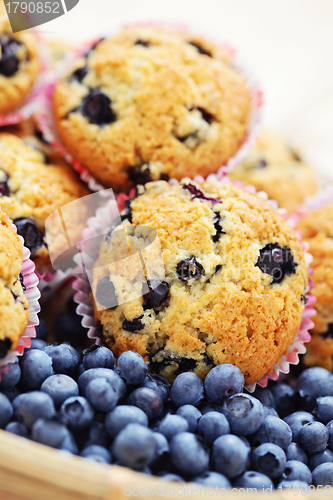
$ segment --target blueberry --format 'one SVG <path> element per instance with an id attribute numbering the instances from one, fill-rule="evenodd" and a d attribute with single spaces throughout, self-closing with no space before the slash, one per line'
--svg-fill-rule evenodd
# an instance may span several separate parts
<path id="1" fill-rule="evenodd" d="M 192 479 L 192 482 L 207 486 L 222 488 L 230 488 L 231 484 L 227 477 L 219 473 L 212 471 L 208 471 L 203 474 Z"/>
<path id="2" fill-rule="evenodd" d="M 246 470 L 250 453 L 250 448 L 237 436 L 230 434 L 222 435 L 214 441 L 212 451 L 212 464 L 215 471 L 225 474 L 229 478 L 234 478 L 240 475 Z"/>
<path id="3" fill-rule="evenodd" d="M 13 410 L 12 405 L 8 398 L 2 393 L 0 393 L 0 427 L 1 429 L 5 427 L 11 419 L 13 414 Z"/>
<path id="4" fill-rule="evenodd" d="M 266 443 L 272 443 L 280 446 L 285 452 L 292 440 L 292 432 L 289 426 L 286 422 L 282 420 L 278 417 L 272 416 L 267 416 L 263 421 L 261 427 L 251 437 L 251 442 L 256 446 Z"/>
<path id="5" fill-rule="evenodd" d="M 108 276 L 104 276 L 98 283 L 96 289 L 95 296 L 99 303 L 108 308 L 113 308 L 117 307 L 118 303 L 115 287 L 113 283 Z"/>
<path id="6" fill-rule="evenodd" d="M 173 367 L 173 375 L 179 375 L 180 373 L 187 372 L 194 369 L 197 365 L 197 360 L 194 359 L 184 358 L 175 353 L 171 353 L 167 356 L 164 352 L 162 355 L 162 359 L 156 360 L 157 357 L 159 357 L 159 351 L 152 359 L 149 364 L 149 369 L 151 373 L 155 373 L 160 372 L 167 367 Z"/>
<path id="7" fill-rule="evenodd" d="M 159 476 L 162 477 L 166 480 L 169 481 L 180 482 L 184 482 L 184 479 L 180 476 L 176 474 L 170 473 L 164 473 Z"/>
<path id="8" fill-rule="evenodd" d="M 333 419 L 333 397 L 331 396 L 324 396 L 326 397 L 321 397 L 317 398 L 316 402 L 316 406 L 313 411 L 312 413 L 318 418 L 318 420 L 324 424 L 326 424 Z"/>
<path id="9" fill-rule="evenodd" d="M 87 428 L 91 423 L 94 417 L 94 411 L 89 402 L 83 397 L 78 396 L 76 397 L 71 397 L 64 401 L 61 407 L 60 411 L 60 415 L 61 421 L 71 429 L 76 430 Z"/>
<path id="10" fill-rule="evenodd" d="M 35 441 L 48 446 L 59 449 L 63 449 L 63 446 L 69 441 L 73 441 L 73 438 L 66 426 L 56 421 L 41 418 L 36 420 L 32 427 L 31 437 Z"/>
<path id="11" fill-rule="evenodd" d="M 280 383 L 272 386 L 271 390 L 273 394 L 275 403 L 275 408 L 281 418 L 283 418 L 296 410 L 295 392 L 293 388 L 285 384 Z"/>
<path id="12" fill-rule="evenodd" d="M 171 388 L 170 392 L 170 396 L 171 400 L 175 406 L 179 407 L 183 405 L 188 404 L 195 406 L 198 406 L 204 397 L 204 389 L 203 384 L 199 376 L 191 372 L 184 372 L 177 376 Z"/>
<path id="13" fill-rule="evenodd" d="M 145 47 L 146 48 L 150 46 L 151 45 L 149 41 L 139 39 L 135 41 L 134 45 L 139 46 Z"/>
<path id="14" fill-rule="evenodd" d="M 243 391 L 244 383 L 244 376 L 238 368 L 230 364 L 220 364 L 222 365 L 215 366 L 208 374 L 205 380 L 205 391 L 208 398 L 215 403 L 221 404 L 225 399 Z"/>
<path id="15" fill-rule="evenodd" d="M 281 283 L 285 276 L 294 274 L 298 265 L 294 260 L 291 250 L 287 247 L 282 247 L 275 243 L 273 244 L 269 244 L 260 250 L 260 255 L 256 264 L 263 273 L 270 274 L 272 277 L 271 284 L 277 283 Z"/>
<path id="16" fill-rule="evenodd" d="M 290 426 L 292 433 L 292 438 L 294 442 L 297 442 L 299 433 L 302 427 L 307 424 L 315 421 L 315 417 L 310 413 L 303 411 L 298 411 L 284 417 L 284 421 Z"/>
<path id="17" fill-rule="evenodd" d="M 156 455 L 157 447 L 157 442 L 152 431 L 146 427 L 134 423 L 126 426 L 116 437 L 113 444 L 113 453 L 116 459 L 120 464 L 131 468 L 137 470 L 143 469 L 145 466 L 149 466 L 153 461 Z"/>
<path id="18" fill-rule="evenodd" d="M 197 199 L 199 199 L 211 202 L 213 204 L 219 204 L 223 202 L 218 198 L 211 198 L 206 196 L 203 191 L 193 184 L 189 183 L 190 184 L 182 184 L 182 188 L 187 191 L 189 191 L 192 195 L 192 200 Z M 202 108 L 195 108 L 199 110 L 205 120 L 209 123 L 210 123 L 214 120 L 213 116 Z"/>
<path id="19" fill-rule="evenodd" d="M 143 387 L 145 387 L 149 388 L 153 390 L 159 394 L 164 404 L 167 400 L 169 394 L 170 384 L 166 379 L 162 377 L 157 374 L 154 374 L 148 373 L 142 384 Z"/>
<path id="20" fill-rule="evenodd" d="M 194 477 L 202 474 L 209 469 L 209 454 L 198 437 L 191 433 L 187 432 L 181 432 L 172 438 L 170 445 L 170 458 L 177 471 L 186 477 Z"/>
<path id="21" fill-rule="evenodd" d="M 141 355 L 133 351 L 124 351 L 119 357 L 117 361 L 117 366 L 118 372 L 121 378 L 125 380 L 127 384 L 136 385 L 140 385 L 144 380 L 147 374 L 148 370 L 147 366 Z"/>
<path id="22" fill-rule="evenodd" d="M 328 430 L 322 423 L 318 422 L 311 422 L 304 425 L 299 432 L 298 437 L 298 444 L 306 451 L 311 454 L 314 454 L 323 451 L 326 447 L 328 443 L 329 434 Z"/>
<path id="23" fill-rule="evenodd" d="M 25 426 L 22 424 L 18 422 L 9 422 L 5 428 L 6 431 L 19 436 L 22 437 L 28 438 L 29 437 L 28 432 Z"/>
<path id="24" fill-rule="evenodd" d="M 182 432 L 188 432 L 189 428 L 187 421 L 183 418 L 178 415 L 174 415 L 168 414 L 160 421 L 158 425 L 156 430 L 160 433 L 164 435 L 168 441 L 176 434 Z"/>
<path id="25" fill-rule="evenodd" d="M 119 396 L 119 401 L 125 396 L 126 392 L 126 386 L 124 382 L 118 374 L 113 371 L 109 369 L 103 368 L 93 368 L 83 372 L 78 379 L 78 383 L 80 392 L 84 397 L 86 388 L 90 381 L 96 378 L 105 378 L 111 383 L 114 388 L 116 388 Z"/>
<path id="26" fill-rule="evenodd" d="M 79 68 L 73 72 L 73 73 L 70 78 L 71 80 L 75 80 L 81 83 L 88 72 L 88 70 L 87 66 L 82 66 L 84 67 Z"/>
<path id="27" fill-rule="evenodd" d="M 222 409 L 223 407 L 223 405 L 219 405 L 214 403 L 210 403 L 205 400 L 204 400 L 203 404 L 200 405 L 200 408 L 199 408 L 203 415 L 210 412 L 215 411 L 220 412 L 218 413 L 223 413 Z"/>
<path id="28" fill-rule="evenodd" d="M 169 458 L 169 445 L 168 441 L 164 435 L 159 432 L 154 432 L 154 437 L 156 441 L 157 445 L 157 448 L 155 457 L 153 462 L 151 466 L 154 470 L 158 471 L 165 466 L 166 462 Z"/>
<path id="29" fill-rule="evenodd" d="M 230 427 L 228 422 L 226 418 L 223 414 L 213 411 L 202 416 L 199 421 L 198 426 L 198 434 L 202 435 L 208 445 L 212 445 L 217 438 L 230 432 Z"/>
<path id="30" fill-rule="evenodd" d="M 59 341 L 64 342 L 69 342 L 75 345 L 80 345 L 86 340 L 87 336 L 87 329 L 81 325 L 81 317 L 77 315 L 67 311 L 65 311 L 57 316 L 54 323 L 54 331 Z"/>
<path id="31" fill-rule="evenodd" d="M 324 486 L 329 485 L 333 485 L 333 463 L 324 463 L 326 464 L 322 464 L 315 468 L 312 474 L 312 480 L 314 485 L 316 486 L 320 485 Z"/>
<path id="32" fill-rule="evenodd" d="M 290 481 L 294 480 L 298 480 L 308 483 L 306 484 L 311 484 L 312 480 L 312 475 L 310 470 L 307 465 L 301 462 L 295 460 L 291 460 L 286 462 L 285 468 L 281 476 L 281 480 L 286 480 Z"/>
<path id="33" fill-rule="evenodd" d="M 109 412 L 114 409 L 117 404 L 119 400 L 119 393 L 117 389 L 117 386 L 113 386 L 112 382 L 111 382 L 105 378 L 95 378 L 89 382 L 86 388 L 85 393 L 86 397 L 95 410 L 100 412 L 105 413 Z"/>
<path id="34" fill-rule="evenodd" d="M 178 263 L 176 270 L 178 277 L 184 282 L 188 281 L 192 279 L 197 280 L 204 276 L 205 272 L 203 267 L 197 260 L 194 256 L 185 259 Z"/>
<path id="35" fill-rule="evenodd" d="M 30 429 L 36 420 L 40 418 L 52 419 L 55 415 L 55 407 L 52 398 L 47 394 L 37 391 L 32 391 L 18 396 L 13 403 L 14 413 L 17 420 L 25 425 L 26 429 Z"/>
<path id="36" fill-rule="evenodd" d="M 141 387 L 134 390 L 130 395 L 127 400 L 127 404 L 136 406 L 144 411 L 148 417 L 149 421 L 157 419 L 161 417 L 163 410 L 163 403 L 161 397 L 153 390 L 145 387 Z"/>
<path id="37" fill-rule="evenodd" d="M 302 398 L 306 400 L 310 400 L 314 404 L 316 399 L 320 397 L 333 396 L 333 374 L 323 368 L 317 367 L 309 368 L 302 372 L 297 381 L 296 385 L 296 389 Z"/>
<path id="38" fill-rule="evenodd" d="M 272 391 L 267 388 L 264 388 L 257 385 L 256 389 L 255 390 L 252 394 L 252 396 L 258 399 L 264 406 L 275 409 L 275 400 Z"/>
<path id="39" fill-rule="evenodd" d="M 301 492 L 302 495 L 305 495 L 307 490 L 308 490 L 309 486 L 308 484 L 302 481 L 298 480 L 294 480 L 290 481 L 286 480 L 283 480 L 278 484 L 276 489 L 283 490 L 281 489 L 286 489 L 291 492 L 298 495 Z"/>
<path id="40" fill-rule="evenodd" d="M 115 362 L 115 358 L 113 352 L 106 347 L 95 344 L 83 351 L 83 365 L 86 370 L 93 368 L 108 368 L 113 369 Z"/>
<path id="41" fill-rule="evenodd" d="M 325 450 L 316 454 L 310 456 L 308 466 L 312 472 L 315 468 L 323 463 L 333 462 L 333 453 L 329 449 L 325 449 Z"/>
<path id="42" fill-rule="evenodd" d="M 271 407 L 265 406 L 263 406 L 264 410 L 264 415 L 266 419 L 267 416 L 271 416 L 278 417 L 279 419 L 279 415 L 275 409 Z"/>
<path id="43" fill-rule="evenodd" d="M 20 392 L 18 388 L 16 387 L 12 387 L 12 388 L 5 390 L 0 391 L 8 398 L 10 402 L 12 402 L 14 401 L 16 397 L 20 395 Z"/>
<path id="44" fill-rule="evenodd" d="M 39 324 L 35 327 L 37 338 L 44 341 L 47 341 L 49 335 L 49 331 L 47 326 L 45 322 L 42 318 L 39 318 Z"/>
<path id="45" fill-rule="evenodd" d="M 121 405 L 122 406 L 117 406 L 114 410 L 108 413 L 105 418 L 105 426 L 107 431 L 111 438 L 115 438 L 119 432 L 125 428 L 129 424 L 136 423 L 146 427 L 148 426 L 148 418 L 144 411 L 139 408 L 135 406 Z"/>
<path id="46" fill-rule="evenodd" d="M 122 324 L 122 328 L 126 331 L 133 333 L 137 332 L 143 329 L 144 329 L 144 325 L 142 322 L 143 315 L 140 316 L 132 320 L 129 320 L 125 319 Z"/>
<path id="47" fill-rule="evenodd" d="M 67 343 L 60 344 L 54 343 L 45 348 L 44 352 L 49 355 L 52 360 L 54 372 L 64 374 L 71 376 L 75 376 L 77 374 L 78 368 L 80 364 L 80 356 L 77 350 L 73 347 Z"/>
<path id="48" fill-rule="evenodd" d="M 44 351 L 45 347 L 49 346 L 48 345 L 47 342 L 41 339 L 37 338 L 32 338 L 31 340 L 31 344 L 30 349 L 35 349 L 39 350 Z"/>
<path id="49" fill-rule="evenodd" d="M 327 423 L 326 427 L 328 431 L 329 435 L 328 442 L 328 447 L 332 452 L 333 450 L 333 420 L 331 420 L 331 421 Z"/>
<path id="50" fill-rule="evenodd" d="M 104 125 L 109 124 L 117 120 L 117 116 L 112 109 L 112 105 L 111 100 L 105 93 L 98 89 L 90 90 L 89 94 L 83 98 L 82 103 L 80 107 L 82 113 L 89 121 L 91 123 L 99 125 Z"/>
<path id="51" fill-rule="evenodd" d="M 205 55 L 209 57 L 212 57 L 212 54 L 208 51 L 202 47 L 202 46 L 195 42 L 189 42 L 189 44 L 197 49 L 197 50 L 200 54 Z"/>
<path id="52" fill-rule="evenodd" d="M 14 363 L 9 363 L 8 365 L 8 369 L 9 369 L 8 373 L 2 373 L 0 379 L 0 390 L 6 390 L 12 388 L 17 385 L 20 379 L 21 375 L 21 371 L 19 363 L 17 361 Z"/>
<path id="53" fill-rule="evenodd" d="M 186 404 L 182 406 L 177 409 L 176 414 L 184 418 L 188 423 L 190 432 L 196 432 L 198 426 L 198 422 L 202 414 L 199 409 L 198 410 L 195 406 Z"/>
<path id="54" fill-rule="evenodd" d="M 254 469 L 272 478 L 276 478 L 280 476 L 284 470 L 286 465 L 286 456 L 283 450 L 278 446 L 274 444 L 269 443 L 265 443 L 256 448 L 252 454 L 252 465 Z"/>
<path id="55" fill-rule="evenodd" d="M 216 231 L 214 236 L 213 237 L 213 242 L 217 243 L 219 240 L 221 235 L 226 233 L 222 230 L 221 221 L 221 216 L 219 212 L 215 212 L 214 210 L 214 220 L 213 218 L 214 227 Z M 215 270 L 215 274 L 216 273 L 223 267 L 220 265 L 218 265 Z"/>
<path id="56" fill-rule="evenodd" d="M 1 169 L 0 170 L 0 179 L 1 177 L 0 184 L 0 197 L 3 196 L 10 196 L 10 192 L 8 184 L 9 177 L 8 174 Z"/>
<path id="57" fill-rule="evenodd" d="M 263 407 L 259 400 L 247 394 L 236 394 L 224 402 L 223 408 L 223 412 L 229 421 L 231 432 L 237 435 L 245 436 L 253 433 L 257 431 L 261 425 L 264 419 L 264 412 Z"/>
<path id="58" fill-rule="evenodd" d="M 25 246 L 30 250 L 33 255 L 44 243 L 43 239 L 43 235 L 33 220 L 29 218 L 19 218 L 14 220 L 14 224 L 16 225 L 17 229 L 17 233 L 23 237 Z"/>
<path id="59" fill-rule="evenodd" d="M 131 202 L 132 202 L 134 198 L 131 198 L 125 201 L 125 207 L 123 211 L 121 213 L 121 219 L 122 221 L 127 220 L 132 224 L 133 220 L 132 219 L 132 213 Z"/>
<path id="60" fill-rule="evenodd" d="M 106 426 L 102 423 L 97 421 L 93 421 L 86 434 L 86 438 L 83 446 L 97 445 L 105 447 L 103 448 L 109 448 L 111 441 L 111 439 L 106 429 Z M 79 431 L 80 437 L 85 432 Z"/>
<path id="61" fill-rule="evenodd" d="M 234 481 L 233 485 L 238 488 L 254 488 L 258 489 L 269 488 L 274 488 L 272 480 L 266 475 L 259 472 L 255 471 L 248 470 L 239 477 Z"/>
<path id="62" fill-rule="evenodd" d="M 6 337 L 5 339 L 0 339 L 0 359 L 2 359 L 6 356 L 8 352 L 11 348 L 12 346 L 12 342 L 10 338 Z"/>
<path id="63" fill-rule="evenodd" d="M 66 375 L 62 374 L 57 374 L 49 377 L 44 381 L 41 387 L 41 391 L 42 391 L 49 395 L 53 400 L 55 406 L 58 410 L 64 401 L 70 397 L 79 395 L 79 391 L 77 383 L 73 379 Z"/>
<path id="64" fill-rule="evenodd" d="M 96 461 L 101 463 L 110 464 L 111 462 L 111 455 L 109 451 L 103 447 L 98 445 L 90 445 L 86 447 L 85 447 L 80 454 L 80 456 L 88 459 Z"/>
<path id="65" fill-rule="evenodd" d="M 164 303 L 167 298 L 169 291 L 169 285 L 164 281 L 155 280 L 151 280 L 147 282 L 149 290 L 143 297 L 145 301 L 145 306 L 148 308 L 153 308 L 155 309 L 159 307 Z"/>
<path id="66" fill-rule="evenodd" d="M 3 76 L 9 77 L 13 76 L 19 69 L 19 60 L 17 56 L 17 51 L 18 47 L 23 45 L 22 42 L 17 39 L 10 37 L 6 37 L 6 39 L 2 39 L 0 43 L 1 45 L 0 72 Z"/>
<path id="67" fill-rule="evenodd" d="M 24 385 L 30 390 L 39 389 L 46 378 L 54 374 L 54 370 L 52 364 L 52 359 L 44 351 L 32 349 L 25 352 L 21 359 L 20 363 L 21 367 L 21 380 Z"/>
<path id="68" fill-rule="evenodd" d="M 287 462 L 288 461 L 294 460 L 299 461 L 307 465 L 308 461 L 307 456 L 304 450 L 296 443 L 292 442 L 288 447 L 286 451 Z"/>

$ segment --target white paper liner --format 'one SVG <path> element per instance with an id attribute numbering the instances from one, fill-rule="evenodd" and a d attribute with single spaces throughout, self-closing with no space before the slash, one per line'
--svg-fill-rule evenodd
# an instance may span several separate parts
<path id="1" fill-rule="evenodd" d="M 39 280 L 35 272 L 35 265 L 30 258 L 30 253 L 29 249 L 25 247 L 23 238 L 19 236 L 21 242 L 23 247 L 23 261 L 21 271 L 23 277 L 23 281 L 26 288 L 24 292 L 29 304 L 29 314 L 28 325 L 22 337 L 21 337 L 15 350 L 9 353 L 2 359 L 0 359 L 0 381 L 1 379 L 1 373 L 4 373 L 8 372 L 8 363 L 12 363 L 16 361 L 16 357 L 22 355 L 25 348 L 31 347 L 31 339 L 36 337 L 35 325 L 36 327 L 39 323 L 38 314 L 40 311 L 40 307 L 39 302 L 40 294 L 38 287 Z M 12 225 L 16 232 L 16 226 L 12 224 Z"/>
<path id="2" fill-rule="evenodd" d="M 309 331 L 314 325 L 310 318 L 316 313 L 312 305 L 317 299 L 309 292 L 313 288 L 313 284 L 310 279 L 305 294 L 305 305 L 302 317 L 300 328 L 292 344 L 288 348 L 288 353 L 282 356 L 280 362 L 275 364 L 272 371 L 268 373 L 257 382 L 245 387 L 249 392 L 253 392 L 257 384 L 262 387 L 266 387 L 269 379 L 278 380 L 280 373 L 289 373 L 290 369 L 290 365 L 297 365 L 299 362 L 299 354 L 303 354 L 307 351 L 304 343 L 310 341 L 311 337 Z M 82 316 L 82 325 L 88 329 L 88 338 L 95 340 L 95 343 L 101 345 L 104 341 L 99 337 L 99 333 L 96 325 L 92 303 L 90 295 L 91 289 L 87 275 L 82 270 L 80 252 L 73 258 L 78 265 L 77 272 L 81 272 L 78 278 L 71 284 L 76 293 L 73 300 L 79 305 L 76 310 L 78 314 Z M 111 226 L 111 211 L 107 206 L 97 210 L 95 217 L 90 218 L 87 223 L 87 227 L 82 232 L 83 240 L 89 240 L 105 232 L 105 228 Z M 292 227 L 292 223 L 285 209 L 279 209 L 276 200 L 269 200 L 267 195 L 264 191 L 257 192 L 254 186 L 244 186 L 238 181 L 233 184 L 244 189 L 249 192 L 256 194 L 270 203 L 286 221 Z M 310 276 L 313 270 L 309 267 L 312 261 L 312 257 L 307 251 L 309 246 L 306 242 L 302 241 L 300 231 L 295 232 L 304 252 L 305 260 Z M 117 203 L 120 211 L 125 208 L 125 202 L 131 195 L 128 196 L 123 193 L 117 196 Z M 213 182 L 218 180 L 218 176 L 212 173 L 207 179 L 207 181 Z M 201 184 L 205 180 L 198 176 L 193 180 Z M 228 177 L 223 177 L 222 182 L 231 183 Z M 92 263 L 95 261 L 96 256 L 92 255 L 91 259 Z M 178 183 L 174 179 L 171 184 Z"/>

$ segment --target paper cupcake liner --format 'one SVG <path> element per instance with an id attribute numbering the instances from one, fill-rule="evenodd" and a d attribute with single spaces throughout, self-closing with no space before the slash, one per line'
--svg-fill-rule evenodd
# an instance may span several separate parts
<path id="1" fill-rule="evenodd" d="M 30 118 L 35 114 L 39 113 L 43 105 L 43 92 L 48 70 L 50 67 L 50 60 L 46 46 L 39 34 L 35 32 L 37 39 L 41 69 L 31 90 L 23 104 L 17 109 L 9 113 L 0 115 L 0 127 L 17 124 Z"/>
<path id="2" fill-rule="evenodd" d="M 57 83 L 66 72 L 67 69 L 75 58 L 84 53 L 96 43 L 96 39 L 95 41 L 86 44 L 75 50 L 65 58 L 53 72 L 51 72 L 47 82 L 44 86 L 42 99 L 43 103 L 42 109 L 38 114 L 37 118 L 38 122 L 38 127 L 44 138 L 65 160 L 79 175 L 82 181 L 86 183 L 91 191 L 96 192 L 105 188 L 79 160 L 74 157 L 61 141 L 57 132 L 53 118 L 52 107 L 52 99 L 55 87 Z M 244 160 L 255 143 L 259 134 L 261 125 L 262 117 L 263 94 L 259 85 L 254 77 L 240 58 L 235 50 L 229 44 L 220 44 L 230 56 L 233 67 L 245 77 L 251 94 L 251 106 L 248 131 L 244 140 L 241 146 L 237 152 L 225 165 L 221 165 L 217 170 L 218 177 L 221 178 L 229 173 L 240 163 Z M 182 25 L 175 26 L 183 31 L 187 30 L 186 26 Z M 142 23 L 143 26 L 148 24 L 161 26 L 161 23 Z M 163 26 L 175 27 L 174 24 L 170 25 L 166 22 Z"/>
<path id="3" fill-rule="evenodd" d="M 38 314 L 40 311 L 40 307 L 39 302 L 40 294 L 38 287 L 39 280 L 35 271 L 35 265 L 30 258 L 30 252 L 28 248 L 24 246 L 24 240 L 20 235 L 19 238 L 23 247 L 23 261 L 21 271 L 23 277 L 23 281 L 26 288 L 24 292 L 29 304 L 29 314 L 28 325 L 22 337 L 21 337 L 15 350 L 9 353 L 2 359 L 0 359 L 0 381 L 1 379 L 1 373 L 8 373 L 8 363 L 12 363 L 15 362 L 17 356 L 21 356 L 23 353 L 25 348 L 29 348 L 31 345 L 31 339 L 36 337 L 35 325 L 36 327 L 39 323 Z M 16 226 L 12 224 L 12 225 L 16 232 Z"/>
<path id="4" fill-rule="evenodd" d="M 262 387 L 266 387 L 269 380 L 278 380 L 280 373 L 289 373 L 290 369 L 290 365 L 297 365 L 299 362 L 299 354 L 303 354 L 307 351 L 304 343 L 309 342 L 311 338 L 309 331 L 314 325 L 310 318 L 317 313 L 312 306 L 316 299 L 309 291 L 314 287 L 311 279 L 305 293 L 305 305 L 299 330 L 293 342 L 288 348 L 287 354 L 283 355 L 278 363 L 275 364 L 272 371 L 268 373 L 257 382 L 245 387 L 249 392 L 253 392 L 257 384 Z M 100 335 L 95 321 L 92 301 L 90 295 L 91 289 L 87 274 L 82 270 L 80 252 L 73 258 L 78 265 L 76 270 L 78 275 L 77 279 L 73 281 L 72 286 L 75 291 L 74 300 L 78 305 L 76 311 L 82 318 L 82 325 L 88 329 L 88 338 L 95 340 L 96 344 L 100 345 L 104 342 Z M 87 227 L 82 232 L 82 239 L 85 241 L 91 240 L 98 235 L 103 234 L 106 228 L 110 227 L 112 223 L 110 206 L 107 205 L 97 211 L 95 217 L 90 218 L 87 223 Z M 268 196 L 264 191 L 257 192 L 255 187 L 250 185 L 245 187 L 241 182 L 234 182 L 233 184 L 244 189 L 249 192 L 256 194 L 270 203 L 286 221 L 289 225 L 293 225 L 285 209 L 279 209 L 276 200 L 268 200 Z M 313 274 L 310 265 L 313 257 L 307 252 L 308 248 L 308 244 L 302 240 L 300 232 L 296 231 L 296 235 L 301 245 L 305 257 L 305 261 L 308 268 L 309 275 Z M 125 201 L 129 199 L 131 195 L 126 195 L 122 193 L 117 196 L 116 201 L 119 211 L 125 209 Z M 207 180 L 212 181 L 217 181 L 217 175 L 211 174 Z M 193 180 L 199 183 L 203 183 L 203 179 L 198 176 Z M 97 255 L 91 255 L 91 264 L 93 264 Z M 222 182 L 231 183 L 230 179 L 224 177 Z M 171 184 L 179 182 L 174 180 Z"/>

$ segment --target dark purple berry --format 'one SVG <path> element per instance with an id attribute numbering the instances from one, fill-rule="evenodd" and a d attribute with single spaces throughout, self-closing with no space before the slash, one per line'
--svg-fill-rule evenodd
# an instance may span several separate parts
<path id="1" fill-rule="evenodd" d="M 96 289 L 95 296 L 99 303 L 108 308 L 116 307 L 118 304 L 117 298 L 114 285 L 112 281 L 108 278 L 110 277 L 106 276 L 98 282 Z"/>
<path id="2" fill-rule="evenodd" d="M 188 43 L 197 49 L 197 50 L 200 54 L 205 55 L 209 57 L 212 57 L 212 54 L 201 46 L 201 45 L 195 42 L 190 42 Z"/>
<path id="3" fill-rule="evenodd" d="M 25 246 L 28 247 L 31 252 L 34 253 L 43 245 L 43 235 L 33 220 L 29 218 L 21 218 L 14 220 L 14 222 L 17 228 L 17 233 L 23 237 Z"/>
<path id="4" fill-rule="evenodd" d="M 204 200 L 209 201 L 213 204 L 222 203 L 221 199 L 207 197 L 203 192 L 203 191 L 198 188 L 193 184 L 183 184 L 182 186 L 184 190 L 188 190 L 192 195 L 192 200 L 196 198 Z"/>
<path id="5" fill-rule="evenodd" d="M 268 166 L 268 162 L 264 159 L 262 159 L 258 161 L 255 166 L 256 169 L 260 169 L 264 168 Z"/>
<path id="6" fill-rule="evenodd" d="M 82 101 L 81 109 L 82 113 L 85 117 L 89 119 L 90 123 L 100 125 L 104 125 L 109 124 L 113 122 L 117 119 L 116 115 L 112 109 L 112 104 L 110 98 L 104 93 L 100 90 L 96 89 L 92 89 L 89 93 Z"/>
<path id="7" fill-rule="evenodd" d="M 142 330 L 144 327 L 144 325 L 141 320 L 143 317 L 143 315 L 141 315 L 141 316 L 130 321 L 126 319 L 123 321 L 122 326 L 123 329 L 132 333 Z"/>
<path id="8" fill-rule="evenodd" d="M 88 72 L 88 70 L 87 66 L 85 66 L 80 68 L 79 68 L 75 71 L 73 73 L 70 78 L 71 80 L 75 80 L 81 83 Z"/>
<path id="9" fill-rule="evenodd" d="M 146 282 L 148 283 L 149 291 L 143 296 L 147 307 L 152 308 L 156 308 L 160 307 L 162 303 L 166 300 L 169 292 L 169 288 L 168 284 L 164 281 L 154 280 Z"/>
<path id="10" fill-rule="evenodd" d="M 136 41 L 134 45 L 137 45 L 142 46 L 147 48 L 148 47 L 151 45 L 150 42 L 149 42 L 145 40 L 140 39 Z"/>
<path id="11" fill-rule="evenodd" d="M 17 51 L 18 47 L 22 45 L 22 42 L 16 39 L 9 37 L 4 37 L 0 42 L 1 47 L 0 72 L 3 76 L 9 77 L 13 76 L 19 69 L 19 61 L 17 57 Z"/>
<path id="12" fill-rule="evenodd" d="M 7 354 L 9 350 L 10 350 L 12 346 L 12 342 L 10 338 L 6 337 L 5 339 L 1 339 L 0 342 L 0 359 L 4 358 Z"/>
<path id="13" fill-rule="evenodd" d="M 130 199 L 125 201 L 125 209 L 122 211 L 121 218 L 122 221 L 127 220 L 132 224 L 132 215 L 131 202 L 132 202 L 134 198 L 130 198 Z"/>
<path id="14" fill-rule="evenodd" d="M 192 109 L 197 109 L 201 114 L 203 119 L 209 124 L 213 123 L 213 122 L 215 119 L 213 115 L 203 108 L 201 107 L 197 107 Z"/>
<path id="15" fill-rule="evenodd" d="M 152 359 L 149 364 L 149 371 L 152 373 L 159 373 L 168 366 L 171 366 L 175 368 L 174 375 L 175 375 L 195 369 L 198 361 L 194 359 L 184 358 L 176 354 L 174 356 L 170 355 L 169 356 L 165 356 L 159 361 Z"/>
<path id="16" fill-rule="evenodd" d="M 19 277 L 20 281 L 23 291 L 27 290 L 26 289 L 26 287 L 24 283 L 24 279 L 22 273 L 20 273 Z"/>
<path id="17" fill-rule="evenodd" d="M 326 339 L 333 338 L 333 323 L 329 323 L 328 326 L 327 331 L 319 335 L 324 339 Z"/>
<path id="18" fill-rule="evenodd" d="M 203 275 L 204 277 L 205 273 L 203 266 L 198 262 L 194 256 L 192 256 L 180 262 L 177 266 L 176 271 L 181 281 L 187 281 L 191 279 L 199 280 Z"/>
<path id="19" fill-rule="evenodd" d="M 286 275 L 290 275 L 294 273 L 298 264 L 294 260 L 291 250 L 287 246 L 281 247 L 275 243 L 274 244 L 270 243 L 260 250 L 260 256 L 256 265 L 260 268 L 263 273 L 270 274 L 272 277 L 271 284 L 277 283 L 281 283 Z"/>
<path id="20" fill-rule="evenodd" d="M 220 223 L 221 219 L 221 216 L 219 212 L 214 212 L 214 228 L 216 229 L 216 233 L 213 237 L 213 240 L 215 243 L 218 242 L 221 235 L 222 234 L 226 234 L 223 230 Z"/>
<path id="21" fill-rule="evenodd" d="M 0 181 L 0 197 L 3 196 L 10 196 L 10 191 L 8 185 L 8 181 L 9 177 L 7 173 L 1 170 L 0 171 L 2 174 L 1 176 L 3 180 Z"/>

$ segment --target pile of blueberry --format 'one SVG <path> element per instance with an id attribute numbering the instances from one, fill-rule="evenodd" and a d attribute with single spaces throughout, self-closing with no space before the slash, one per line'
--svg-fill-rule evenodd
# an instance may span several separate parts
<path id="1" fill-rule="evenodd" d="M 0 384 L 0 428 L 29 439 L 97 462 L 119 464 L 147 474 L 152 474 L 176 481 L 190 481 L 213 487 L 280 488 L 289 486 L 306 489 L 313 485 L 333 485 L 333 374 L 319 367 L 304 370 L 293 386 L 282 383 L 271 383 L 267 389 L 259 388 L 251 395 L 243 391 L 244 379 L 239 369 L 231 365 L 219 365 L 212 369 L 204 382 L 193 372 L 185 372 L 178 375 L 172 386 L 160 376 L 148 373 L 146 364 L 140 355 L 132 351 L 123 352 L 116 362 L 113 354 L 107 347 L 94 345 L 84 350 L 66 343 L 46 345 L 45 339 L 48 332 L 42 321 L 31 348 L 2 377 Z"/>

